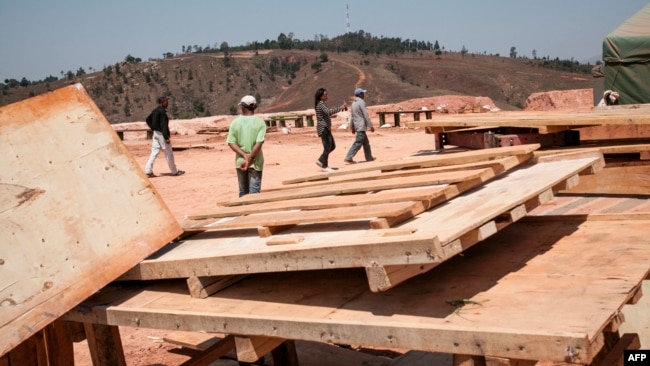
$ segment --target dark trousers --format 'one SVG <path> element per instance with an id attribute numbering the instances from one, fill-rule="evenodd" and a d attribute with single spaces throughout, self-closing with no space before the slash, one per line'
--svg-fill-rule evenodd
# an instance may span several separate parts
<path id="1" fill-rule="evenodd" d="M 326 168 L 329 167 L 328 162 L 328 158 L 330 153 L 335 150 L 336 146 L 333 136 L 330 130 L 325 130 L 320 137 L 322 142 L 323 147 L 323 151 L 321 155 L 318 159 L 322 165 L 322 168 Z"/>

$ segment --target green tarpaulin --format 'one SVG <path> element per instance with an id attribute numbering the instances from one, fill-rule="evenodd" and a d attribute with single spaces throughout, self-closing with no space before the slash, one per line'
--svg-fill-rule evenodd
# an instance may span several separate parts
<path id="1" fill-rule="evenodd" d="M 604 88 L 615 91 L 619 93 L 619 104 L 635 104 L 650 103 L 650 3 L 605 37 L 603 44 L 604 77 L 605 75 Z"/>

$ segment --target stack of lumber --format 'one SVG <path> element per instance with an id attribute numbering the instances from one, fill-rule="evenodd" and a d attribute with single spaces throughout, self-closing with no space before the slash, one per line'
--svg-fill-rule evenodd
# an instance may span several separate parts
<path id="1" fill-rule="evenodd" d="M 641 214 L 591 216 L 589 196 L 570 201 L 570 195 L 582 190 L 580 182 L 607 172 L 607 155 L 630 152 L 612 147 L 567 150 L 546 155 L 534 144 L 464 152 L 425 152 L 392 161 L 362 163 L 332 172 L 288 179 L 279 187 L 218 204 L 214 211 L 194 213 L 178 223 L 79 84 L 24 103 L 0 109 L 2 162 L 9 168 L 0 177 L 0 238 L 11 245 L 0 246 L 0 289 L 3 311 L 0 315 L 0 364 L 71 364 L 73 342 L 86 338 L 95 365 L 125 364 L 119 330 L 120 325 L 215 335 L 190 342 L 167 337 L 200 352 L 187 364 L 205 364 L 230 354 L 242 362 L 255 362 L 271 352 L 274 365 L 295 366 L 306 359 L 306 344 L 338 344 L 409 350 L 390 365 L 442 362 L 467 365 L 491 356 L 516 365 L 534 365 L 539 360 L 587 365 L 614 364 L 623 347 L 647 345 L 650 299 L 641 295 L 648 290 L 650 247 L 647 197 L 631 197 L 618 207 L 635 207 Z M 35 158 L 27 168 L 21 162 L 42 148 L 60 153 L 55 157 Z M 613 172 L 626 174 L 630 186 L 647 180 L 630 170 Z M 640 160 L 647 159 L 647 145 L 633 147 Z M 359 357 L 357 362 L 389 364 Z M 60 144 L 74 135 L 77 144 Z M 321 347 L 320 354 L 330 353 L 333 347 Z M 574 125 L 590 125 L 592 121 L 578 121 Z"/>
<path id="2" fill-rule="evenodd" d="M 213 211 L 189 215 L 181 224 L 188 236 L 139 263 L 120 280 L 140 280 L 135 288 L 116 281 L 111 287 L 120 294 L 87 301 L 90 312 L 70 312 L 65 319 L 84 322 L 101 320 L 110 326 L 136 326 L 234 335 L 238 360 L 251 362 L 293 340 L 372 346 L 454 355 L 456 365 L 478 355 L 510 359 L 511 364 L 534 365 L 538 360 L 561 361 L 588 365 L 608 355 L 610 338 L 622 328 L 637 332 L 639 327 L 624 328 L 624 307 L 647 308 L 647 301 L 640 302 L 644 280 L 650 273 L 646 215 L 610 220 L 585 220 L 581 215 L 566 218 L 550 215 L 537 220 L 527 218 L 553 200 L 557 193 L 574 190 L 582 177 L 600 174 L 605 164 L 602 150 L 591 148 L 547 155 L 538 152 L 538 144 L 446 154 L 424 154 L 391 161 L 358 164 L 343 170 L 286 180 L 283 186 L 223 203 Z M 631 336 L 632 342 L 638 346 L 638 336 Z M 647 314 L 635 319 L 647 321 Z"/>
<path id="3" fill-rule="evenodd" d="M 531 160 L 537 144 L 516 147 L 412 157 L 390 162 L 375 162 L 359 164 L 349 169 L 288 180 L 284 187 L 222 203 L 215 211 L 188 216 L 182 224 L 185 231 L 199 233 L 167 250 L 143 261 L 121 278 L 131 280 L 208 277 L 257 273 L 345 268 L 363 268 L 367 272 L 370 290 L 384 291 L 413 276 L 425 272 L 522 217 L 528 212 L 553 197 L 553 191 L 569 188 L 577 183 L 579 174 L 590 174 L 601 169 L 604 163 L 599 151 L 583 152 L 560 159 L 554 156 Z"/>

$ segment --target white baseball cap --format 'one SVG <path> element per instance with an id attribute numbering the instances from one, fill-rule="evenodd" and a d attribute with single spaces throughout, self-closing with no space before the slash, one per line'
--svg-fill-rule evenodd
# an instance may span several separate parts
<path id="1" fill-rule="evenodd" d="M 243 97 L 240 102 L 239 105 L 249 108 L 255 108 L 257 107 L 257 103 L 256 98 L 250 95 L 247 95 Z"/>

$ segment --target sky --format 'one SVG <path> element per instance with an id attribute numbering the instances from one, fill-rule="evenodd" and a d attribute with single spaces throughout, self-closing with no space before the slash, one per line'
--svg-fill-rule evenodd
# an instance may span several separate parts
<path id="1" fill-rule="evenodd" d="M 362 31 L 377 37 L 386 37 L 435 42 L 446 50 L 459 51 L 464 47 L 471 53 L 499 54 L 507 57 L 514 46 L 518 55 L 532 58 L 533 50 L 538 57 L 569 59 L 593 64 L 600 59 L 603 38 L 649 2 L 638 0 L 547 0 L 543 1 L 507 0 L 486 1 L 482 0 L 330 0 L 326 1 L 258 0 L 239 1 L 229 0 L 119 0 L 105 1 L 83 0 L 0 0 L 0 82 L 9 79 L 37 81 L 81 68 L 87 72 L 98 71 L 123 60 L 129 55 L 146 60 L 163 57 L 164 52 L 181 53 L 184 46 L 218 47 L 225 41 L 230 47 L 243 45 L 255 41 L 276 40 L 281 33 L 302 40 L 312 40 L 321 35 L 331 38 L 350 32 Z"/>

